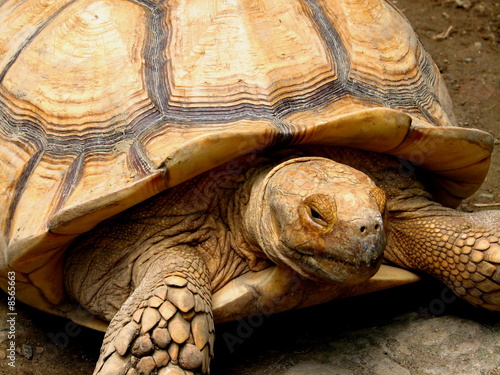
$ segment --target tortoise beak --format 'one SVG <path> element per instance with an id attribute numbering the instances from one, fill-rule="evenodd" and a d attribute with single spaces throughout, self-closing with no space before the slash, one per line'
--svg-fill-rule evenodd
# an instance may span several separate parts
<path id="1" fill-rule="evenodd" d="M 338 221 L 335 226 L 322 236 L 320 241 L 308 241 L 296 246 L 294 250 L 301 254 L 300 260 L 303 270 L 307 272 L 307 277 L 321 281 L 349 284 L 354 284 L 364 281 L 374 275 L 380 266 L 386 244 L 386 239 L 382 217 L 378 214 L 370 219 L 356 219 L 348 221 Z"/>

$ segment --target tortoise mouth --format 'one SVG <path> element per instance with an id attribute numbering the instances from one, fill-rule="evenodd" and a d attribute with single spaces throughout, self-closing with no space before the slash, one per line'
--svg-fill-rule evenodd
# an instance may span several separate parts
<path id="1" fill-rule="evenodd" d="M 352 260 L 349 260 L 343 257 L 336 256 L 329 254 L 313 254 L 305 252 L 300 250 L 296 250 L 301 256 L 301 260 L 308 259 L 306 260 L 310 262 L 313 261 L 318 262 L 318 263 L 323 260 L 327 262 L 334 262 L 334 263 L 346 265 L 355 267 L 356 266 L 356 262 Z"/>
<path id="2" fill-rule="evenodd" d="M 384 243 L 359 249 L 331 251 L 312 252 L 301 249 L 288 249 L 290 256 L 289 260 L 294 264 L 290 266 L 303 276 L 316 281 L 332 283 L 353 284 L 365 281 L 376 273 L 382 263 Z"/>
<path id="3" fill-rule="evenodd" d="M 341 284 L 355 284 L 363 282 L 373 276 L 379 268 L 382 262 L 382 257 L 376 259 L 369 263 L 361 262 L 349 261 L 345 259 L 330 256 L 326 257 L 317 257 L 311 254 L 299 253 L 300 257 L 294 257 L 291 266 L 297 273 L 314 281 Z"/>

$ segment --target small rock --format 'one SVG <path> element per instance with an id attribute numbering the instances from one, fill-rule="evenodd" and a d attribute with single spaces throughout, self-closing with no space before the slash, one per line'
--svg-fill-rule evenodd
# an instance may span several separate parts
<path id="1" fill-rule="evenodd" d="M 485 201 L 493 202 L 495 198 L 496 197 L 492 194 L 480 194 L 478 197 L 480 200 Z"/>
<path id="2" fill-rule="evenodd" d="M 472 2 L 469 0 L 455 0 L 455 4 L 457 8 L 463 8 L 467 10 L 471 8 L 472 6 Z"/>
<path id="3" fill-rule="evenodd" d="M 7 341 L 8 337 L 8 329 L 1 329 L 0 332 L 0 344 L 6 341 Z"/>
<path id="4" fill-rule="evenodd" d="M 35 348 L 35 353 L 38 354 L 42 354 L 44 352 L 44 348 L 39 346 Z"/>
<path id="5" fill-rule="evenodd" d="M 469 63 L 473 62 L 473 59 L 469 57 L 468 58 L 464 58 L 464 60 L 463 60 L 465 63 Z"/>
<path id="6" fill-rule="evenodd" d="M 467 212 L 471 213 L 475 211 L 474 210 L 469 203 L 465 202 L 460 205 L 460 211 Z"/>
<path id="7" fill-rule="evenodd" d="M 328 364 L 313 363 L 307 362 L 305 363 L 301 363 L 292 367 L 288 369 L 285 375 L 301 375 L 305 374 L 326 375 L 334 374 L 339 375 L 345 375 L 352 374 L 351 370 L 339 368 L 335 368 L 335 372 L 332 372 L 332 366 Z"/>
<path id="8" fill-rule="evenodd" d="M 22 355 L 29 360 L 31 360 L 33 357 L 33 349 L 31 346 L 27 345 L 24 344 L 22 347 Z"/>
<path id="9" fill-rule="evenodd" d="M 480 16 L 484 16 L 487 15 L 488 11 L 485 5 L 483 4 L 479 4 L 475 6 L 474 9 L 473 9 L 476 14 Z"/>
<path id="10" fill-rule="evenodd" d="M 410 375 L 410 371 L 397 363 L 393 361 L 388 358 L 384 358 L 379 361 L 376 364 L 372 369 L 372 374 L 377 375 L 384 375 L 388 374 L 399 375 Z"/>
<path id="11" fill-rule="evenodd" d="M 7 356 L 7 354 L 5 350 L 1 350 L 0 348 L 0 360 L 4 360 Z"/>

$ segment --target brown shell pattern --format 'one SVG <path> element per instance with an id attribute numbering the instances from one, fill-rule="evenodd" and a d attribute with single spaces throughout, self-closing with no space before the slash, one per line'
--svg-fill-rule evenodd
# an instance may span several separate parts
<path id="1" fill-rule="evenodd" d="M 26 283 L 26 295 L 30 294 L 28 285 L 42 285 L 48 274 L 57 279 L 63 249 L 77 235 L 93 227 L 99 221 L 195 175 L 245 153 L 273 145 L 308 143 L 344 144 L 409 157 L 415 150 L 414 141 L 430 138 L 434 160 L 446 159 L 448 154 L 434 145 L 454 139 L 451 149 L 466 150 L 462 160 L 476 154 L 473 162 L 459 164 L 455 155 L 440 166 L 428 162 L 429 169 L 452 175 L 446 182 L 458 198 L 476 188 L 486 173 L 491 141 L 483 132 L 445 133 L 435 129 L 454 125 L 451 105 L 439 73 L 404 17 L 388 2 L 376 0 L 172 0 L 166 1 L 98 0 L 7 0 L 0 4 L 0 220 L 0 267 L 14 267 L 19 273 L 19 283 Z M 477 165 L 459 183 L 473 181 L 464 188 L 453 188 L 456 174 L 448 171 L 467 167 L 482 162 L 479 173 Z M 57 303 L 62 291 L 44 291 L 44 300 Z M 382 115 L 387 126 L 358 130 L 358 124 L 379 123 Z"/>

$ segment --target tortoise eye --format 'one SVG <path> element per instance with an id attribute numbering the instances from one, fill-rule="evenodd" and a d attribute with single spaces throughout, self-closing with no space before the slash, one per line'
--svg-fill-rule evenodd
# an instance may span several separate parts
<path id="1" fill-rule="evenodd" d="M 328 227 L 332 225 L 336 222 L 336 210 L 335 203 L 328 197 L 323 194 L 315 194 L 305 199 L 304 204 L 306 213 L 310 220 L 319 225 L 324 227 Z"/>
<path id="2" fill-rule="evenodd" d="M 310 207 L 310 215 L 313 220 L 319 224 L 324 225 L 328 224 L 327 223 L 326 221 L 320 213 L 312 207 Z"/>

